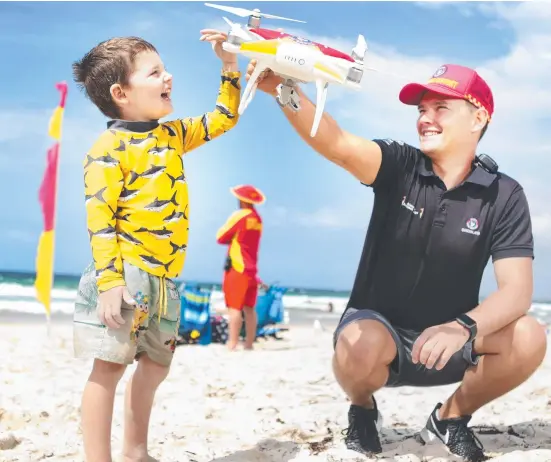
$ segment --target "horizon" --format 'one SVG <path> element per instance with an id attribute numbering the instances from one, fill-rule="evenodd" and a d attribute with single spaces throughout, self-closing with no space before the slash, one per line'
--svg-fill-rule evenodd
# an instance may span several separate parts
<path id="1" fill-rule="evenodd" d="M 339 292 L 350 292 L 351 288 L 347 289 L 341 288 L 332 288 L 312 287 L 294 286 L 285 284 L 284 286 L 289 289 L 296 289 L 316 291 Z M 5 276 L 36 276 L 36 271 L 12 271 L 0 269 L 0 277 Z M 213 281 L 205 280 L 187 279 L 179 277 L 173 280 L 177 282 L 194 282 L 203 285 L 216 285 L 221 286 L 222 282 L 221 280 L 217 282 Z M 58 280 L 64 278 L 78 280 L 81 276 L 81 274 L 75 273 L 55 273 L 53 281 L 55 286 L 56 277 Z M 268 285 L 273 284 L 280 284 L 276 281 L 274 282 L 266 282 Z"/>

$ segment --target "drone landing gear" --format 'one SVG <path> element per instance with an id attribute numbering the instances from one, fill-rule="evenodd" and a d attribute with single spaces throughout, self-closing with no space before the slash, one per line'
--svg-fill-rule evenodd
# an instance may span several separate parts
<path id="1" fill-rule="evenodd" d="M 296 82 L 292 79 L 287 79 L 277 87 L 277 95 L 276 100 L 281 107 L 289 106 L 292 110 L 296 112 L 300 110 L 300 98 L 294 88 Z M 310 134 L 311 138 L 315 136 L 319 127 L 323 113 L 327 95 L 328 82 L 320 80 L 316 80 L 317 95 L 316 102 L 316 110 L 313 123 Z"/>
<path id="2" fill-rule="evenodd" d="M 286 79 L 282 84 L 278 85 L 277 90 L 277 95 L 276 100 L 281 107 L 289 106 L 292 110 L 296 111 L 300 110 L 300 99 L 294 88 L 295 81 L 291 79 Z"/>

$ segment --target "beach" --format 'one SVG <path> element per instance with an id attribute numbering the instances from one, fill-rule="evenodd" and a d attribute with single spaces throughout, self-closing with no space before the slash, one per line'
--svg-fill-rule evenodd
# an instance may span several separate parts
<path id="1" fill-rule="evenodd" d="M 446 398 L 456 387 L 382 389 L 376 395 L 384 419 L 382 433 L 383 453 L 371 459 L 344 449 L 342 430 L 347 426 L 348 402 L 335 381 L 331 370 L 332 334 L 338 315 L 326 315 L 315 328 L 307 318 L 291 314 L 291 329 L 281 335 L 282 339 L 259 340 L 254 351 L 227 352 L 221 344 L 182 346 L 177 347 L 171 372 L 157 392 L 151 423 L 149 446 L 151 455 L 163 462 L 223 462 L 356 461 L 379 460 L 409 462 L 453 460 L 440 445 L 422 446 L 414 439 L 436 403 Z M 57 316 L 52 321 L 49 338 L 43 318 L 2 315 L 0 319 L 0 347 L 4 353 L 0 369 L 0 461 L 83 461 L 79 411 L 82 390 L 90 370 L 91 361 L 73 359 L 71 322 L 69 316 Z M 551 357 L 549 353 L 544 364 L 524 385 L 480 410 L 471 422 L 489 454 L 497 461 L 551 461 Z M 118 388 L 113 427 L 113 451 L 118 456 L 122 442 L 122 400 L 126 383 L 133 369 L 132 365 L 127 370 Z"/>

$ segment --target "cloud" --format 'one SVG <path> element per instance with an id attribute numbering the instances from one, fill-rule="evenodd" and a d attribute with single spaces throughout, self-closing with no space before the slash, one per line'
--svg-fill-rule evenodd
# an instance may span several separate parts
<path id="1" fill-rule="evenodd" d="M 551 213 L 547 212 L 543 212 L 543 213 L 533 216 L 533 231 L 536 236 L 541 238 L 537 241 L 546 247 L 551 247 L 551 239 L 548 238 L 551 234 Z M 546 239 L 542 239 L 542 237 L 546 237 Z"/>
<path id="2" fill-rule="evenodd" d="M 20 149 L 21 153 L 18 158 L 18 166 L 36 165 L 38 159 L 45 159 L 46 150 L 53 142 L 48 133 L 49 121 L 53 113 L 55 102 L 51 108 L 45 108 L 32 110 L 8 109 L 0 111 L 0 145 L 13 146 L 15 141 L 21 147 L 28 147 L 28 149 Z M 85 108 L 79 107 L 75 111 L 68 107 L 64 116 L 61 149 L 62 155 L 61 160 L 63 164 L 81 164 L 85 154 L 85 150 L 90 146 L 104 127 L 104 123 L 100 116 Z"/>
<path id="3" fill-rule="evenodd" d="M 0 143 L 14 141 L 30 135 L 42 135 L 44 132 L 44 123 L 49 115 L 46 110 L 17 110 L 15 118 L 13 111 L 4 111 L 0 112 Z"/>
<path id="4" fill-rule="evenodd" d="M 433 0 L 427 0 L 419 2 L 415 2 L 415 6 L 422 8 L 434 10 L 438 9 L 447 8 L 451 7 L 455 9 L 463 16 L 468 18 L 473 16 L 476 12 L 477 7 L 475 4 L 467 2 L 453 2 Z"/>
<path id="5" fill-rule="evenodd" d="M 551 185 L 544 182 L 534 180 L 544 164 L 551 167 L 551 136 L 547 135 L 551 102 L 551 89 L 547 83 L 551 70 L 551 32 L 548 27 L 551 16 L 551 5 L 538 2 L 508 4 L 440 2 L 424 2 L 417 5 L 426 8 L 455 8 L 463 15 L 469 17 L 476 13 L 488 16 L 494 28 L 513 28 L 517 40 L 511 47 L 508 53 L 481 64 L 476 69 L 491 85 L 496 103 L 496 113 L 480 149 L 496 159 L 504 171 L 514 177 L 524 186 L 531 208 L 535 236 L 541 242 L 551 243 L 551 226 L 546 199 L 551 196 Z M 398 103 L 397 95 L 402 85 L 413 80 L 424 81 L 446 60 L 441 57 L 428 55 L 422 58 L 409 56 L 385 44 L 369 42 L 368 65 L 379 72 L 368 72 L 364 78 L 363 89 L 359 94 L 335 85 L 330 87 L 326 108 L 348 129 L 367 138 L 380 137 L 393 137 L 415 144 L 417 140 L 414 121 L 416 116 L 415 109 Z M 275 224 L 291 224 L 307 228 L 356 229 L 365 227 L 364 221 L 358 219 L 358 208 L 371 204 L 370 198 L 352 203 L 344 194 L 330 205 L 307 211 L 284 207 L 266 209 Z M 355 37 L 314 36 L 297 27 L 286 27 L 285 32 L 306 37 L 344 51 L 351 50 L 355 43 Z M 228 26 L 221 20 L 211 22 L 210 27 L 226 30 Z M 315 98 L 314 85 L 305 85 L 304 89 L 310 98 Z"/>
<path id="6" fill-rule="evenodd" d="M 293 227 L 298 226 L 304 228 L 339 230 L 359 230 L 363 231 L 367 228 L 369 212 L 371 208 L 372 201 L 371 197 L 366 197 L 362 194 L 353 197 L 343 198 L 337 198 L 333 203 L 314 210 L 300 210 L 295 208 L 282 206 L 266 206 L 265 210 L 263 214 L 270 226 L 285 227 Z"/>
<path id="7" fill-rule="evenodd" d="M 302 211 L 284 207 L 275 207 L 273 210 L 267 209 L 265 214 L 271 226 L 300 226 L 306 228 L 352 229 L 360 229 L 364 227 L 354 220 L 350 220 L 351 214 L 336 207 L 325 207 L 309 212 Z"/>
<path id="8" fill-rule="evenodd" d="M 549 211 L 549 198 L 551 193 L 551 189 L 547 182 L 534 176 L 519 180 L 523 186 L 524 190 L 529 202 L 530 211 L 532 219 L 533 234 L 537 240 L 537 244 L 551 249 L 551 214 Z"/>
<path id="9" fill-rule="evenodd" d="M 551 182 L 536 181 L 544 169 L 551 167 L 551 133 L 548 128 L 551 117 L 551 87 L 548 83 L 551 67 L 551 31 L 549 24 L 551 17 L 551 3 L 535 2 L 524 2 L 511 4 L 475 3 L 471 5 L 458 5 L 453 2 L 423 4 L 427 8 L 458 8 L 465 14 L 481 13 L 489 17 L 495 27 L 508 27 L 513 29 L 516 37 L 507 54 L 488 60 L 475 68 L 488 81 L 493 90 L 496 107 L 494 118 L 487 133 L 480 146 L 480 151 L 487 153 L 497 160 L 503 171 L 513 177 L 524 186 L 531 207 L 534 224 L 534 233 L 537 239 L 551 243 L 551 228 L 547 200 L 551 195 Z M 327 110 L 346 128 L 365 138 L 391 137 L 417 144 L 415 125 L 416 109 L 399 103 L 397 96 L 401 87 L 408 80 L 426 81 L 440 65 L 448 61 L 438 56 L 412 57 L 384 44 L 371 43 L 367 57 L 368 65 L 381 71 L 365 74 L 362 89 L 359 95 L 344 91 L 335 92 L 331 87 L 334 97 L 327 104 Z M 325 207 L 304 215 L 297 213 L 296 217 L 303 216 L 321 224 L 335 227 L 337 220 L 353 224 L 355 211 L 335 205 L 334 209 Z M 287 30 L 345 51 L 355 46 L 355 41 L 346 38 L 308 35 L 299 30 Z"/>
<path id="10" fill-rule="evenodd" d="M 36 238 L 35 234 L 28 231 L 29 230 L 15 229 L 7 229 L 2 232 L 3 237 L 9 240 L 14 241 L 25 244 L 33 244 L 36 242 Z"/>

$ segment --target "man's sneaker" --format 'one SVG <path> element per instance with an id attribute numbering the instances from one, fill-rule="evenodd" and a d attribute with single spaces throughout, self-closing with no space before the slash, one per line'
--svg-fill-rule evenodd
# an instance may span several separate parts
<path id="1" fill-rule="evenodd" d="M 462 457 L 464 461 L 475 462 L 485 461 L 489 459 L 483 452 L 483 446 L 468 424 L 471 419 L 471 415 L 455 418 L 439 420 L 438 413 L 442 405 L 438 403 L 429 418 L 425 427 L 420 434 L 421 440 L 425 443 L 432 443 L 438 440 L 445 444 L 450 453 L 457 456 Z"/>
<path id="2" fill-rule="evenodd" d="M 377 408 L 374 398 L 374 409 L 368 409 L 355 405 L 351 405 L 348 414 L 349 427 L 346 430 L 345 444 L 348 449 L 367 455 L 371 455 L 382 452 L 381 444 L 378 433 L 382 426 L 382 417 Z"/>

